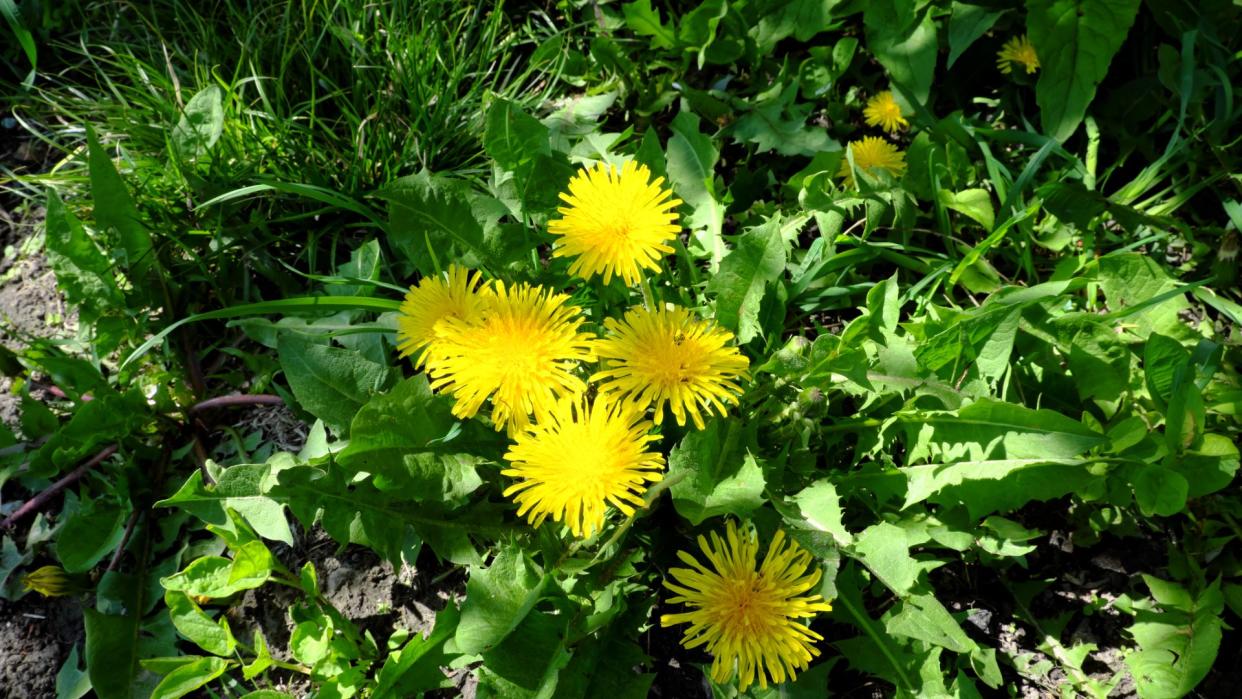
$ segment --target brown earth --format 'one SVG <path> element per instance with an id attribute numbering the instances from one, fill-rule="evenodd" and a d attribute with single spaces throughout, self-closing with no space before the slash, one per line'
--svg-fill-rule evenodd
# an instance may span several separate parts
<path id="1" fill-rule="evenodd" d="M 0 695 L 9 699 L 18 699 L 27 697 L 43 699 L 56 696 L 56 676 L 74 645 L 83 639 L 83 626 L 80 602 L 75 599 L 65 598 L 45 599 L 34 593 L 29 593 L 17 601 L 0 600 Z"/>

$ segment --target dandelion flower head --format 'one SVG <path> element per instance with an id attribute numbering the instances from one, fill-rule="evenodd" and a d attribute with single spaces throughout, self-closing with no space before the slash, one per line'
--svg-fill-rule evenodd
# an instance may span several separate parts
<path id="1" fill-rule="evenodd" d="M 481 274 L 454 264 L 449 267 L 446 275 L 426 276 L 406 294 L 397 319 L 397 348 L 401 357 L 406 357 L 432 345 L 436 339 L 436 327 L 444 320 L 454 318 L 469 323 L 474 323 L 481 317 L 485 294 L 480 290 Z M 434 350 L 430 350 L 421 353 L 416 362 L 416 367 L 422 367 Z"/>
<path id="2" fill-rule="evenodd" d="M 640 282 L 643 269 L 658 271 L 660 258 L 674 250 L 667 243 L 678 234 L 676 207 L 681 204 L 663 184 L 664 178 L 651 179 L 651 173 L 647 167 L 628 160 L 620 169 L 601 163 L 593 168 L 581 170 L 569 183 L 569 192 L 559 194 L 567 206 L 557 208 L 563 218 L 550 221 L 547 230 L 557 238 L 554 244 L 553 256 L 575 258 L 569 267 L 572 274 L 588 279 L 601 274 L 606 285 L 616 275 L 632 286 Z"/>
<path id="3" fill-rule="evenodd" d="M 652 310 L 637 306 L 629 310 L 620 321 L 612 318 L 604 320 L 609 335 L 597 342 L 596 351 L 603 368 L 591 377 L 592 382 L 601 381 L 600 391 L 623 400 L 641 411 L 654 404 L 654 419 L 657 424 L 662 422 L 664 406 L 668 405 L 679 425 L 685 425 L 687 414 L 699 430 L 704 428 L 703 413 L 726 413 L 726 403 L 737 404 L 741 390 L 737 380 L 748 377 L 749 360 L 730 344 L 733 335 L 712 322 L 698 319 L 685 308 L 675 307 Z"/>
<path id="4" fill-rule="evenodd" d="M 512 466 L 501 473 L 519 480 L 504 491 L 506 497 L 513 495 L 521 515 L 537 527 L 550 516 L 554 521 L 564 522 L 576 537 L 588 537 L 603 527 L 607 505 L 611 504 L 628 517 L 642 504 L 647 483 L 661 480 L 664 458 L 660 453 L 648 449 L 649 443 L 659 438 L 649 433 L 652 424 L 631 408 L 598 396 L 592 404 L 576 398 L 561 401 L 551 413 L 516 436 L 515 441 L 505 456 Z"/>
<path id="5" fill-rule="evenodd" d="M 531 418 L 547 414 L 559 399 L 583 393 L 586 384 L 574 373 L 579 362 L 591 361 L 591 336 L 579 331 L 583 321 L 580 309 L 567 303 L 568 297 L 534 285 L 494 283 L 484 295 L 480 316 L 474 320 L 451 317 L 437 325 L 436 350 L 427 362 L 433 390 L 450 393 L 455 399 L 453 414 L 463 419 L 475 416 L 488 398 L 492 400 L 491 417 L 497 429 L 508 428 L 510 435 L 525 427 Z"/>
<path id="6" fill-rule="evenodd" d="M 891 91 L 883 91 L 869 99 L 864 109 L 864 119 L 869 126 L 880 127 L 885 131 L 894 134 L 903 128 L 908 127 L 908 122 L 902 115 L 901 108 L 897 103 Z"/>
<path id="7" fill-rule="evenodd" d="M 885 171 L 898 178 L 905 171 L 906 165 L 903 152 L 887 141 L 878 137 L 864 137 L 863 139 L 850 142 L 848 149 L 853 158 L 855 168 L 859 170 L 876 171 Z M 856 184 L 848 159 L 843 158 L 837 175 L 843 178 L 846 186 L 851 188 Z"/>
<path id="8" fill-rule="evenodd" d="M 1026 74 L 1034 74 L 1040 67 L 1040 62 L 1034 46 L 1026 35 L 1009 39 L 1003 46 L 997 57 L 997 66 L 1003 74 L 1011 74 L 1014 64 L 1018 64 L 1025 68 Z"/>
<path id="9" fill-rule="evenodd" d="M 697 540 L 708 565 L 683 550 L 677 556 L 690 568 L 672 568 L 664 586 L 676 594 L 668 603 L 683 604 L 688 611 L 661 616 L 661 626 L 688 624 L 681 643 L 688 649 L 703 646 L 713 657 L 711 676 L 718 683 L 727 682 L 737 673 L 741 692 L 757 681 L 761 687 L 794 679 L 797 671 L 805 670 L 820 651 L 813 645 L 824 638 L 798 620 L 832 608 L 819 594 L 806 594 L 818 586 L 822 573 L 818 568 L 808 571 L 813 557 L 778 529 L 760 566 L 756 568 L 759 545 L 756 534 L 750 531 L 739 532 L 735 522 L 729 521 L 724 539 L 712 531 L 710 542 L 701 535 Z"/>
<path id="10" fill-rule="evenodd" d="M 47 565 L 25 575 L 22 579 L 24 590 L 37 592 L 46 597 L 66 596 L 82 591 L 82 584 L 59 566 Z"/>

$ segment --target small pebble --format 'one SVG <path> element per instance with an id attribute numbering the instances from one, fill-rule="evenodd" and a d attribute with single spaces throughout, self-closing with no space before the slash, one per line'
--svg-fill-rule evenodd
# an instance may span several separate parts
<path id="1" fill-rule="evenodd" d="M 993 615 L 991 611 L 984 609 L 973 609 L 968 612 L 966 620 L 981 630 L 987 632 L 990 625 Z"/>

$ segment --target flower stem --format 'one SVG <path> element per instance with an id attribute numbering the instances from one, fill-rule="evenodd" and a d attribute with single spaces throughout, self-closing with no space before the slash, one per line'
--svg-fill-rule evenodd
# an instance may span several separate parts
<path id="1" fill-rule="evenodd" d="M 649 513 L 651 506 L 663 491 L 678 483 L 686 477 L 685 471 L 665 478 L 658 482 L 648 489 L 644 497 L 644 504 L 631 515 L 627 517 L 606 542 L 601 546 L 592 560 L 583 570 L 600 561 L 600 555 L 614 545 L 618 543 L 638 517 Z"/>
<path id="2" fill-rule="evenodd" d="M 639 285 L 645 307 L 650 310 L 655 310 L 655 304 L 651 290 L 645 278 Z"/>

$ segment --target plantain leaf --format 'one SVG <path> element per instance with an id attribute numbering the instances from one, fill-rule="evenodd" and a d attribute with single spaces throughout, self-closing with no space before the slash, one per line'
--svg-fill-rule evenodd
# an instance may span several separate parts
<path id="1" fill-rule="evenodd" d="M 1036 101 L 1040 108 L 1043 132 L 1063 143 L 1077 130 L 1116 52 L 1123 43 L 1141 4 L 1141 0 L 1027 0 L 1027 23 L 1029 35 L 1041 62 L 1040 75 L 1036 88 Z"/>
<path id="2" fill-rule="evenodd" d="M 904 88 L 917 102 L 925 104 L 928 100 L 937 62 L 938 46 L 936 26 L 925 0 L 873 0 L 865 5 L 864 18 L 868 46 L 888 72 L 893 82 Z"/>
<path id="3" fill-rule="evenodd" d="M 719 271 L 708 284 L 708 292 L 716 295 L 717 322 L 735 332 L 740 343 L 746 343 L 761 333 L 758 318 L 761 303 L 768 285 L 778 281 L 783 274 L 789 249 L 782 236 L 780 216 L 774 216 L 764 223 L 747 231 L 738 239 L 734 250 L 722 260 Z"/>
<path id="4" fill-rule="evenodd" d="M 1218 580 L 1196 595 L 1180 585 L 1144 575 L 1144 579 L 1162 611 L 1139 610 L 1129 631 L 1140 649 L 1126 656 L 1125 661 L 1134 679 L 1139 696 L 1145 699 L 1172 699 L 1189 695 L 1210 670 L 1217 656 L 1222 637 L 1222 623 L 1220 616 L 1224 607 L 1224 598 Z"/>

